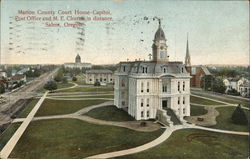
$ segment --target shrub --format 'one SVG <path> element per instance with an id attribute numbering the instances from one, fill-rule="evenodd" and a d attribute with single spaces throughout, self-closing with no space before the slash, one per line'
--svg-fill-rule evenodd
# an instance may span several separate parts
<path id="1" fill-rule="evenodd" d="M 239 104 L 239 107 L 238 105 L 233 113 L 231 118 L 233 123 L 235 124 L 244 125 L 248 124 L 248 120 L 246 115 L 244 111 L 243 110 Z"/>
<path id="2" fill-rule="evenodd" d="M 101 85 L 100 82 L 96 81 L 94 84 L 94 86 L 100 86 Z"/>

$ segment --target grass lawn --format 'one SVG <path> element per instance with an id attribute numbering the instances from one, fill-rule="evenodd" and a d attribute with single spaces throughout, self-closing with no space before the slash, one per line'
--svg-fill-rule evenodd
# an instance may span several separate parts
<path id="1" fill-rule="evenodd" d="M 66 88 L 74 86 L 74 84 L 70 83 L 63 83 L 59 82 L 61 83 L 57 83 L 57 89 Z"/>
<path id="2" fill-rule="evenodd" d="M 193 103 L 205 105 L 223 105 L 223 103 L 221 103 L 210 100 L 197 97 L 191 95 L 190 100 L 191 103 Z"/>
<path id="3" fill-rule="evenodd" d="M 92 110 L 86 114 L 83 115 L 87 115 L 94 118 L 103 120 L 112 121 L 132 121 L 135 119 L 133 118 L 132 117 L 128 115 L 128 113 L 121 109 L 116 108 L 118 107 L 112 106 L 107 106 L 105 107 L 97 108 Z"/>
<path id="4" fill-rule="evenodd" d="M 100 92 L 112 91 L 115 89 L 108 87 L 82 87 L 78 88 L 74 88 L 65 90 L 60 90 L 55 92 L 57 93 L 62 92 L 60 93 L 65 92 L 97 92 L 101 91 Z"/>
<path id="5" fill-rule="evenodd" d="M 208 95 L 198 94 L 198 92 L 195 92 L 195 94 L 206 97 L 213 99 L 218 100 L 229 103 L 239 105 L 237 104 L 241 104 L 243 106 L 250 107 L 250 105 L 248 101 L 240 99 L 233 98 L 221 96 L 220 95 L 214 96 L 207 94 Z"/>
<path id="6" fill-rule="evenodd" d="M 89 85 L 91 84 L 86 84 L 86 82 L 84 81 L 72 81 L 72 82 L 77 84 L 80 85 Z"/>
<path id="7" fill-rule="evenodd" d="M 190 111 L 191 114 L 189 115 L 194 116 L 203 115 L 207 113 L 207 110 L 203 109 L 205 108 L 201 106 L 196 106 L 191 104 L 191 111 L 190 109 L 191 113 Z"/>
<path id="8" fill-rule="evenodd" d="M 89 96 L 70 96 L 56 97 L 54 98 L 65 98 L 63 99 L 68 98 L 114 98 L 114 95 L 103 95 L 99 94 L 101 95 Z M 52 95 L 51 97 L 53 97 Z"/>
<path id="9" fill-rule="evenodd" d="M 21 124 L 22 123 L 13 123 L 15 124 L 11 124 L 0 136 L 0 152 L 1 150 L 13 135 L 18 128 Z"/>
<path id="10" fill-rule="evenodd" d="M 217 123 L 215 126 L 210 126 L 213 128 L 228 130 L 233 131 L 245 131 L 245 132 L 249 130 L 249 127 L 246 125 L 237 125 L 232 123 L 231 121 L 231 117 L 236 107 L 223 107 L 219 108 L 216 108 L 216 110 L 218 110 L 220 114 L 216 119 Z M 250 114 L 248 110 L 244 110 L 247 116 L 248 118 Z"/>
<path id="11" fill-rule="evenodd" d="M 37 103 L 39 100 L 40 99 L 33 99 L 27 104 L 29 105 L 26 105 L 24 109 L 19 113 L 17 117 L 19 118 L 23 118 L 27 117 L 27 116 Z"/>
<path id="12" fill-rule="evenodd" d="M 74 86 L 74 84 L 70 83 L 65 83 L 57 82 L 57 89 L 66 88 Z M 45 90 L 47 89 L 41 88 L 37 91 L 39 93 L 43 93 L 48 90 Z"/>
<path id="13" fill-rule="evenodd" d="M 105 100 L 56 100 L 46 99 L 41 106 L 35 116 L 40 116 L 55 115 L 68 114 L 73 113 L 85 107 L 93 105 L 98 104 L 105 102 Z"/>
<path id="14" fill-rule="evenodd" d="M 163 130 L 161 129 L 154 132 L 139 132 L 124 128 L 119 127 L 107 126 L 91 124 L 75 119 L 61 119 L 59 120 L 50 120 L 36 121 L 32 122 L 26 130 L 21 138 L 15 147 L 10 156 L 11 158 L 34 159 L 81 159 L 85 157 L 97 154 L 125 149 L 135 147 L 146 143 L 153 140 L 162 134 Z"/>
<path id="15" fill-rule="evenodd" d="M 249 149 L 248 140 L 248 136 L 232 135 L 210 132 L 202 130 L 190 129 L 186 129 L 184 130 L 179 130 L 173 133 L 170 138 L 160 145 L 148 150 L 135 154 L 127 156 L 117 158 L 122 159 L 246 159 L 248 156 L 248 147 Z"/>

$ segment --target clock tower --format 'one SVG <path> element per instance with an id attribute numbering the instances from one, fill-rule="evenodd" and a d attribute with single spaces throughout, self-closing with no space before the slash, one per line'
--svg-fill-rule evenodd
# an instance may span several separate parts
<path id="1" fill-rule="evenodd" d="M 161 20 L 159 19 L 158 18 L 159 22 L 159 26 L 157 32 L 156 30 L 155 36 L 153 42 L 152 48 L 153 56 L 153 61 L 160 63 L 168 62 L 169 60 L 169 56 L 167 52 L 167 48 L 165 35 L 161 27 Z"/>

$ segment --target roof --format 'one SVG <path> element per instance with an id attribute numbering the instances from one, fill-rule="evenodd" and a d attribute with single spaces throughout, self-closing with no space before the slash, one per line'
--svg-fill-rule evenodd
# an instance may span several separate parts
<path id="1" fill-rule="evenodd" d="M 207 68 L 207 67 L 201 65 L 197 65 L 197 66 L 192 65 L 191 67 L 194 68 L 201 68 L 205 74 L 206 75 L 212 75 L 208 69 Z"/>
<path id="2" fill-rule="evenodd" d="M 156 31 L 154 40 L 166 40 L 164 32 L 162 28 L 161 27 L 160 25 L 157 31 Z"/>
<path id="3" fill-rule="evenodd" d="M 76 58 L 79 59 L 81 58 L 79 54 L 77 54 Z"/>
<path id="4" fill-rule="evenodd" d="M 145 71 L 146 70 L 142 68 L 147 68 L 147 72 L 146 74 L 181 74 L 181 73 L 183 69 L 183 73 L 187 73 L 185 66 L 182 62 L 173 62 L 159 63 L 152 61 L 134 61 L 132 62 L 120 62 L 120 64 L 117 70 L 115 71 L 118 73 L 138 74 L 144 74 L 143 71 L 143 70 Z M 163 69 L 166 69 L 166 73 L 162 73 L 164 72 Z M 125 66 L 125 70 L 124 72 L 124 68 Z"/>
<path id="5" fill-rule="evenodd" d="M 237 82 L 242 79 L 240 77 L 236 77 L 234 78 L 227 78 L 228 81 L 233 82 Z"/>
<path id="6" fill-rule="evenodd" d="M 1 69 L 0 68 L 0 72 L 7 72 L 5 70 Z"/>
<path id="7" fill-rule="evenodd" d="M 244 81 L 243 84 L 240 85 L 240 87 L 250 87 L 250 81 Z"/>
<path id="8" fill-rule="evenodd" d="M 20 80 L 26 76 L 24 75 L 16 74 L 16 75 L 11 77 L 11 80 L 18 81 L 16 80 Z"/>
<path id="9" fill-rule="evenodd" d="M 106 69 L 97 69 L 99 70 L 95 69 L 90 69 L 92 70 L 86 70 L 86 73 L 114 73 L 110 70 Z"/>

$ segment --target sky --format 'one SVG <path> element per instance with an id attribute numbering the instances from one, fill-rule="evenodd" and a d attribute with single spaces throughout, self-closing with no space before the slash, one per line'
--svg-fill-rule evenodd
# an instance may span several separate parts
<path id="1" fill-rule="evenodd" d="M 171 61 L 184 61 L 186 51 L 187 33 L 189 40 L 189 48 L 191 56 L 191 63 L 194 65 L 217 64 L 249 64 L 249 2 L 245 1 L 174 1 L 160 0 L 156 1 L 152 0 L 82 0 L 84 1 L 74 0 L 69 1 L 61 0 L 47 0 L 43 1 L 39 0 L 1 0 L 1 64 L 60 64 L 68 62 L 74 62 L 74 58 L 78 53 L 81 57 L 83 62 L 89 62 L 93 64 L 115 64 L 121 61 L 133 61 L 136 59 L 142 59 L 149 60 L 149 56 L 152 52 L 151 46 L 152 46 L 154 35 L 158 27 L 158 22 L 154 17 L 160 18 L 167 41 L 169 57 Z M 51 23 L 51 21 L 15 21 L 16 16 L 21 17 L 35 16 L 40 17 L 48 17 L 51 15 L 43 15 L 37 14 L 37 10 L 46 11 L 53 11 L 58 13 L 58 10 L 67 11 L 81 10 L 82 11 L 110 11 L 109 15 L 102 15 L 102 17 L 112 17 L 111 21 L 84 21 L 83 29 L 63 26 L 65 22 L 75 24 L 78 21 L 53 21 L 53 23 L 60 23 L 60 27 L 48 27 L 45 23 Z M 18 10 L 31 11 L 35 11 L 36 15 L 24 15 L 18 14 Z M 73 16 L 78 17 L 81 15 L 60 15 L 56 14 L 55 16 Z M 90 18 L 98 15 L 89 14 Z"/>

